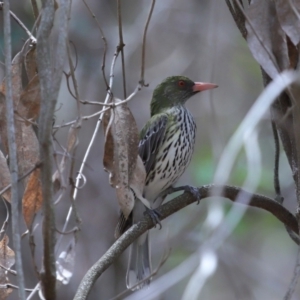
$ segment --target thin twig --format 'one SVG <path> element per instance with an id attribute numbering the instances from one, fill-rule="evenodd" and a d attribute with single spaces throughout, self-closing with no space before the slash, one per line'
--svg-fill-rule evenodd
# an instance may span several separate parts
<path id="1" fill-rule="evenodd" d="M 131 243 L 148 230 L 154 227 L 153 221 L 150 216 L 146 215 L 143 220 L 135 224 L 122 235 L 110 248 L 87 272 L 81 282 L 74 298 L 74 300 L 85 300 L 90 292 L 95 282 L 101 275 Z M 222 191 L 221 196 L 234 202 L 239 197 L 237 196 L 241 193 L 251 201 L 246 205 L 260 208 L 269 212 L 275 216 L 279 220 L 290 228 L 296 233 L 298 230 L 297 220 L 293 214 L 292 214 L 280 204 L 272 199 L 262 195 L 249 193 L 237 187 L 229 186 L 222 186 L 206 185 L 199 188 L 199 192 L 202 199 L 210 197 L 215 190 Z M 186 192 L 181 195 L 161 206 L 157 210 L 162 220 L 190 204 L 197 202 L 198 198 L 187 192 Z M 244 205 L 244 203 L 239 203 L 240 205 Z"/>
<path id="2" fill-rule="evenodd" d="M 6 289 L 11 288 L 20 290 L 19 289 L 19 287 L 15 285 L 8 283 L 6 284 L 0 284 L 0 289 Z M 30 292 L 31 292 L 34 290 L 32 289 L 25 288 L 25 291 Z"/>
<path id="3" fill-rule="evenodd" d="M 150 275 L 146 277 L 142 280 L 140 281 L 136 284 L 131 287 L 131 290 L 125 290 L 114 297 L 109 299 L 109 300 L 113 300 L 122 299 L 127 295 L 131 293 L 137 287 L 143 283 L 146 282 L 157 274 L 158 272 L 165 263 L 169 257 L 171 253 L 171 249 L 169 249 L 169 251 L 165 253 L 164 254 L 161 259 L 157 267 L 152 271 Z"/>
<path id="4" fill-rule="evenodd" d="M 94 117 L 98 116 L 102 114 L 108 110 L 115 107 L 122 105 L 132 100 L 135 95 L 141 90 L 142 86 L 140 83 L 139 83 L 135 89 L 126 99 L 121 101 L 117 103 L 103 103 L 103 106 L 107 106 L 107 107 L 97 112 L 87 116 L 83 116 L 82 119 L 83 120 L 88 120 Z M 76 123 L 77 121 L 78 120 L 75 120 L 71 121 L 61 125 L 53 126 L 54 129 L 58 129 L 72 125 Z"/>
<path id="5" fill-rule="evenodd" d="M 275 123 L 276 122 L 272 120 L 271 122 L 273 134 L 275 145 L 275 153 L 274 172 L 274 187 L 276 195 L 276 200 L 282 204 L 284 199 L 281 194 L 280 182 L 279 177 L 279 168 L 280 148 L 280 143 L 276 125 Z"/>
<path id="6" fill-rule="evenodd" d="M 75 92 L 75 97 L 77 105 L 77 109 L 78 117 L 77 121 L 76 128 L 81 127 L 81 117 L 82 119 L 81 111 L 80 100 L 78 88 L 78 84 L 75 75 L 75 68 L 73 64 L 73 62 L 71 58 L 71 55 L 69 43 L 70 42 L 66 41 L 67 55 L 69 63 L 70 70 L 70 74 L 72 79 L 73 85 Z"/>
<path id="7" fill-rule="evenodd" d="M 37 20 L 39 16 L 39 12 L 36 0 L 31 0 L 31 3 L 34 16 L 35 20 Z"/>
<path id="8" fill-rule="evenodd" d="M 14 119 L 13 98 L 12 73 L 12 61 L 11 34 L 10 11 L 9 0 L 5 0 L 3 6 L 4 28 L 4 38 L 5 60 L 5 69 L 6 75 L 5 79 L 6 87 L 6 111 L 7 131 L 9 154 L 10 161 L 9 166 L 10 167 L 12 191 L 11 192 L 12 220 L 13 241 L 16 260 L 17 281 L 19 288 L 18 293 L 19 299 L 26 300 L 25 290 L 24 275 L 22 263 L 21 248 L 21 241 L 19 229 L 19 204 L 18 181 L 18 170 L 17 151 L 15 129 Z"/>
<path id="9" fill-rule="evenodd" d="M 152 1 L 149 13 L 144 30 L 143 37 L 142 50 L 141 67 L 140 84 L 143 86 L 147 86 L 145 83 L 144 77 L 145 69 L 145 64 L 146 46 L 146 39 L 148 27 L 151 19 L 155 4 L 156 0 L 152 0 Z"/>
<path id="10" fill-rule="evenodd" d="M 25 25 L 11 10 L 9 13 L 26 33 L 29 37 L 31 39 L 31 43 L 37 44 L 36 43 L 36 39 Z M 0 2 L 0 9 L 2 9 L 3 5 L 4 2 Z"/>
<path id="11" fill-rule="evenodd" d="M 40 290 L 40 283 L 38 283 L 28 296 L 26 300 L 31 300 L 32 298 L 35 294 L 37 292 Z"/>
<path id="12" fill-rule="evenodd" d="M 99 130 L 102 120 L 104 110 L 103 110 L 98 114 L 100 115 L 95 128 L 90 142 L 85 153 L 85 154 L 76 178 L 75 186 L 73 194 L 73 200 L 75 201 L 77 197 L 78 193 L 78 187 L 80 184 L 81 179 L 83 174 L 82 174 L 92 146 L 93 145 Z M 112 87 L 113 83 L 113 77 L 115 64 L 118 56 L 119 51 L 118 53 L 117 49 L 116 51 L 113 58 L 111 66 L 110 75 L 109 89 L 106 96 L 104 103 L 108 103 L 109 100 L 111 96 L 111 92 L 110 91 Z M 72 205 L 69 209 L 64 226 L 63 227 L 62 231 L 65 232 L 71 216 L 73 209 Z M 59 240 L 58 245 L 60 241 L 61 240 Z"/>
<path id="13" fill-rule="evenodd" d="M 29 170 L 24 174 L 18 178 L 18 182 L 19 182 L 25 178 L 33 172 L 33 171 L 41 166 L 41 164 L 39 161 L 34 167 Z M 10 184 L 8 185 L 0 191 L 0 195 L 1 195 L 11 188 L 12 185 Z"/>
<path id="14" fill-rule="evenodd" d="M 1 268 L 10 273 L 11 273 L 11 274 L 16 276 L 17 274 L 17 272 L 15 270 L 9 269 L 4 266 L 0 264 L 0 268 Z"/>
<path id="15" fill-rule="evenodd" d="M 104 46 L 104 50 L 101 69 L 102 70 L 103 78 L 104 79 L 107 90 L 111 89 L 110 88 L 110 86 L 107 80 L 105 72 L 106 55 L 108 46 L 106 38 L 98 20 L 95 15 L 92 11 L 88 5 L 85 0 L 82 0 L 84 3 L 86 7 L 92 16 L 96 23 L 100 32 L 102 40 L 103 40 Z"/>
<path id="16" fill-rule="evenodd" d="M 121 1 L 123 0 L 118 0 L 117 3 L 118 24 L 119 30 L 119 43 L 118 48 L 119 46 L 119 51 L 121 51 L 122 72 L 123 84 L 124 98 L 125 100 L 127 96 L 126 89 L 126 77 L 125 66 L 124 51 L 124 47 L 125 45 L 123 41 L 122 24 L 122 16 Z"/>

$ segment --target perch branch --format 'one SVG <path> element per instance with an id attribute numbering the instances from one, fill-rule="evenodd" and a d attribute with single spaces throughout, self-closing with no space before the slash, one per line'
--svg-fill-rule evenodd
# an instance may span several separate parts
<path id="1" fill-rule="evenodd" d="M 146 214 L 144 220 L 135 224 L 120 237 L 110 248 L 87 272 L 81 282 L 74 298 L 74 300 L 82 300 L 86 299 L 96 281 L 100 276 L 132 242 L 148 230 L 154 227 L 154 225 L 150 217 Z M 222 196 L 234 202 L 241 191 L 246 197 L 249 196 L 250 200 L 248 205 L 266 210 L 275 216 L 275 217 L 292 230 L 297 233 L 298 231 L 298 226 L 296 217 L 280 204 L 272 199 L 262 195 L 256 194 L 251 194 L 237 187 L 229 186 L 218 187 L 213 185 L 206 185 L 199 188 L 199 191 L 202 199 L 209 197 L 216 191 L 222 191 Z M 171 201 L 159 207 L 157 210 L 162 220 L 190 204 L 197 202 L 198 199 L 189 193 L 186 192 Z"/>

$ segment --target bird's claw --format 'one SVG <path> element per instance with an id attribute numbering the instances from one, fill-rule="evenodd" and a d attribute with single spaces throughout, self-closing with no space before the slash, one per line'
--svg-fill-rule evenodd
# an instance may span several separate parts
<path id="1" fill-rule="evenodd" d="M 146 212 L 145 210 L 144 215 L 148 214 L 154 224 L 156 228 L 156 225 L 159 225 L 159 229 L 163 228 L 162 227 L 160 220 L 161 215 L 158 211 L 154 209 L 149 209 L 147 206 L 146 208 Z"/>
<path id="2" fill-rule="evenodd" d="M 185 186 L 184 187 L 184 191 L 191 193 L 197 200 L 197 206 L 200 202 L 201 198 L 201 194 L 198 188 L 188 185 L 187 185 Z"/>
<path id="3" fill-rule="evenodd" d="M 197 204 L 199 204 L 201 199 L 201 194 L 198 188 L 189 185 L 185 185 L 185 186 L 176 187 L 172 187 L 172 186 L 167 189 L 164 193 L 164 195 L 167 195 L 175 192 L 182 191 L 188 192 L 192 194 L 197 200 Z"/>

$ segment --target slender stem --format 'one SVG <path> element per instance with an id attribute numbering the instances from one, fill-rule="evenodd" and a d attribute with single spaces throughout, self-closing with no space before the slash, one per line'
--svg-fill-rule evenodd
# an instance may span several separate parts
<path id="1" fill-rule="evenodd" d="M 37 163 L 34 167 L 29 170 L 23 175 L 18 178 L 18 182 L 19 182 L 26 177 L 32 173 L 35 169 L 40 167 L 41 165 L 41 163 Z M 12 187 L 12 184 L 7 185 L 5 188 L 4 187 L 1 191 L 0 189 L 0 195 L 4 195 L 2 194 L 4 193 Z"/>
<path id="2" fill-rule="evenodd" d="M 32 43 L 36 43 L 36 39 L 32 34 L 30 31 L 20 19 L 11 11 L 9 11 L 10 14 L 20 26 L 20 27 L 24 29 L 24 30 L 31 40 Z M 0 10 L 2 9 L 3 5 L 4 2 L 0 2 Z"/>
<path id="3" fill-rule="evenodd" d="M 106 77 L 105 70 L 106 64 L 105 66 L 106 61 L 106 57 L 107 49 L 108 46 L 106 38 L 98 20 L 95 15 L 92 11 L 88 5 L 85 0 L 83 0 L 84 3 L 86 7 L 94 19 L 100 31 L 101 37 L 103 41 L 104 45 L 104 49 L 102 62 L 101 71 L 102 69 L 103 78 L 105 82 L 107 90 L 109 90 L 109 84 Z"/>
<path id="4" fill-rule="evenodd" d="M 124 98 L 125 100 L 127 96 L 126 89 L 126 79 L 125 66 L 124 51 L 124 47 L 125 45 L 123 41 L 122 24 L 122 18 L 121 1 L 123 0 L 118 0 L 117 3 L 118 20 L 119 34 L 119 49 L 121 52 L 122 71 L 123 84 Z"/>
<path id="5" fill-rule="evenodd" d="M 6 86 L 6 108 L 7 130 L 9 153 L 11 180 L 12 190 L 11 195 L 12 217 L 12 223 L 13 241 L 16 260 L 17 281 L 19 288 L 18 293 L 19 299 L 26 300 L 24 277 L 21 253 L 21 241 L 19 229 L 19 204 L 18 181 L 18 174 L 17 151 L 15 132 L 13 98 L 12 76 L 11 72 L 12 68 L 11 29 L 9 0 L 5 0 L 3 5 L 4 25 L 4 38 L 5 60 L 5 68 L 6 76 L 5 80 Z"/>
<path id="6" fill-rule="evenodd" d="M 55 10 L 53 1 L 49 0 L 45 0 L 44 2 L 40 25 L 37 34 L 38 39 L 37 48 L 37 63 L 39 72 L 41 93 L 41 105 L 39 119 L 39 130 L 40 156 L 43 163 L 41 169 L 41 175 L 43 202 L 43 212 L 44 216 L 43 223 L 43 240 L 44 244 L 43 251 L 43 272 L 41 275 L 41 280 L 43 288 L 43 292 L 45 299 L 56 299 L 56 272 L 54 248 L 55 248 L 55 219 L 53 201 L 52 167 L 53 163 L 52 132 L 53 113 L 55 108 L 56 98 L 53 94 L 54 90 L 53 85 L 53 78 L 52 65 L 50 55 L 49 38 L 54 20 Z"/>
<path id="7" fill-rule="evenodd" d="M 39 12 L 36 0 L 31 0 L 31 3 L 34 16 L 35 20 L 37 20 L 39 16 Z"/>
<path id="8" fill-rule="evenodd" d="M 274 120 L 271 121 L 271 122 L 273 134 L 275 145 L 275 154 L 274 173 L 274 187 L 276 195 L 276 200 L 282 203 L 284 199 L 283 198 L 281 194 L 280 182 L 279 177 L 279 168 L 280 148 L 280 143 L 278 134 L 276 124 Z"/>
<path id="9" fill-rule="evenodd" d="M 145 69 L 145 64 L 146 46 L 146 39 L 148 27 L 151 19 L 155 4 L 156 0 L 152 0 L 152 1 L 149 13 L 144 30 L 143 39 L 142 50 L 141 67 L 140 83 L 143 85 L 145 85 L 144 77 Z"/>
<path id="10" fill-rule="evenodd" d="M 77 197 L 80 184 L 81 180 L 82 180 L 84 167 L 86 166 L 86 162 L 90 153 L 90 151 L 93 145 L 99 130 L 101 124 L 104 111 L 104 110 L 100 112 L 100 115 L 95 128 L 90 142 L 88 146 L 86 151 L 76 178 L 75 186 L 73 194 L 73 200 L 75 201 Z M 111 96 L 111 92 L 110 91 L 112 87 L 113 83 L 113 77 L 115 64 L 119 53 L 117 49 L 116 51 L 113 58 L 111 66 L 110 75 L 109 87 L 104 103 L 108 103 Z M 69 209 L 64 226 L 63 227 L 62 231 L 65 232 L 71 216 L 73 209 L 72 205 Z M 61 240 L 61 238 L 58 243 L 59 244 Z"/>

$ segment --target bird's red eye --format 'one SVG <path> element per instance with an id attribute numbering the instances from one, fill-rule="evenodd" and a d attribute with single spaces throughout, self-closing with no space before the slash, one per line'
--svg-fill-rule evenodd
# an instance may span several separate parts
<path id="1" fill-rule="evenodd" d="M 178 83 L 179 88 L 180 87 L 184 87 L 185 86 L 185 82 L 183 80 L 179 80 Z"/>

